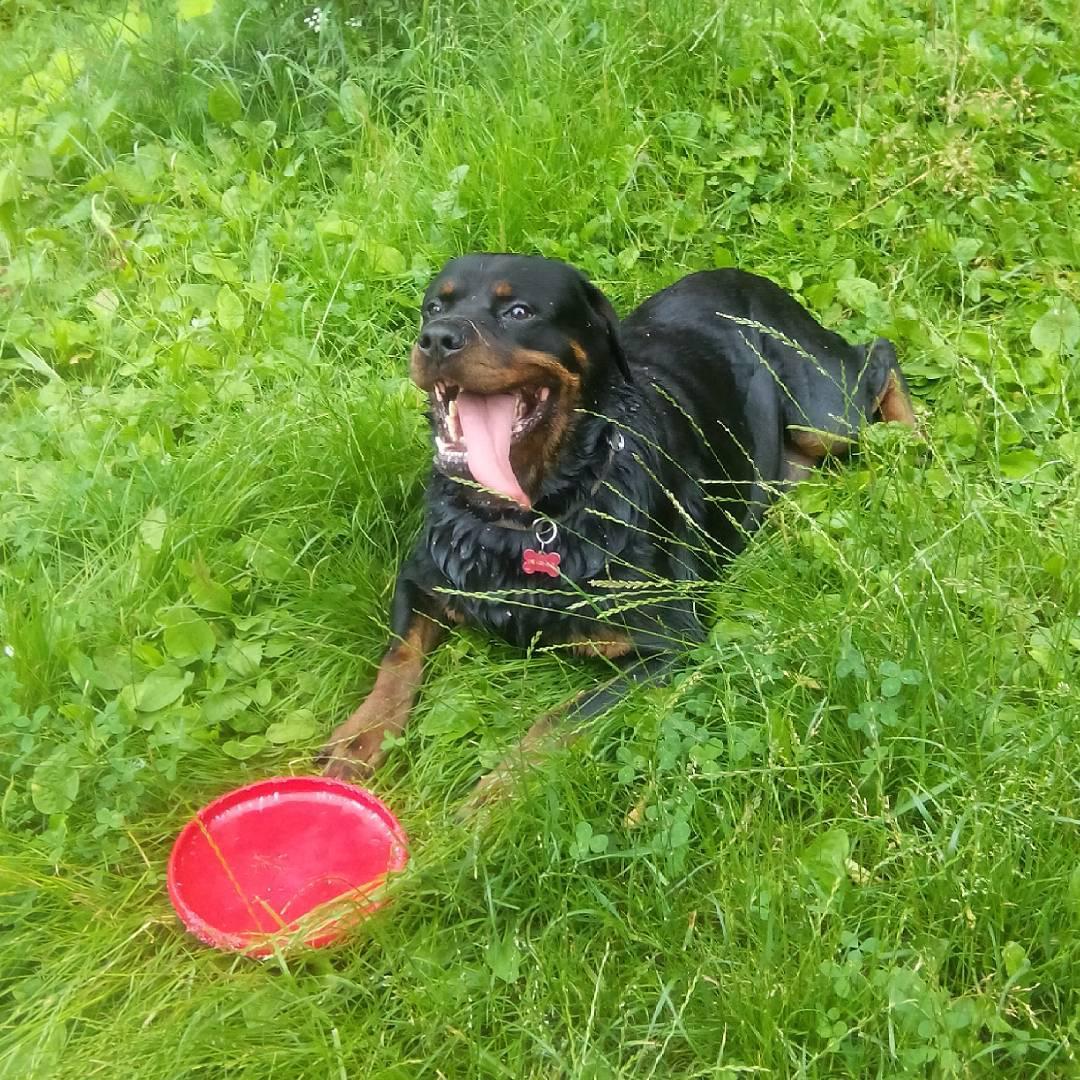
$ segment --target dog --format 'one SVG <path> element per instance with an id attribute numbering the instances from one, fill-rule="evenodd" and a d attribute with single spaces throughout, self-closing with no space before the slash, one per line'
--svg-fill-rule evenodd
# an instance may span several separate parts
<path id="1" fill-rule="evenodd" d="M 649 298 L 622 322 L 598 287 L 566 263 L 533 256 L 477 253 L 453 259 L 432 280 L 423 298 L 420 334 L 411 354 L 411 379 L 427 395 L 434 456 L 420 537 L 397 577 L 390 617 L 391 640 L 367 699 L 334 732 L 319 756 L 327 774 L 348 779 L 367 777 L 385 758 L 384 737 L 404 731 L 421 683 L 425 659 L 450 627 L 468 623 L 525 648 L 537 642 L 607 659 L 616 672 L 561 711 L 582 720 L 608 707 L 633 684 L 662 678 L 685 648 L 705 635 L 689 589 L 671 583 L 709 582 L 747 544 L 774 498 L 828 456 L 844 456 L 857 442 L 860 427 L 878 420 L 916 426 L 911 399 L 892 344 L 884 339 L 854 346 L 819 324 L 793 297 L 767 279 L 734 268 L 693 273 Z M 521 743 L 526 758 L 557 729 L 559 713 L 539 719 Z M 488 790 L 504 784 L 514 768 L 510 759 L 480 784 Z"/>

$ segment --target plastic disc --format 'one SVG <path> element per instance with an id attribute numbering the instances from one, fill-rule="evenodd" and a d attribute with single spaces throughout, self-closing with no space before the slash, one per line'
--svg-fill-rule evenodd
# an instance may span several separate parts
<path id="1" fill-rule="evenodd" d="M 335 940 L 350 926 L 371 914 L 382 903 L 380 888 L 388 874 L 403 869 L 408 859 L 407 840 L 399 823 L 382 802 L 365 789 L 325 777 L 283 777 L 261 781 L 229 792 L 203 808 L 178 836 L 169 859 L 167 879 L 170 899 L 184 925 L 204 943 L 261 956 L 296 943 L 318 948 Z"/>

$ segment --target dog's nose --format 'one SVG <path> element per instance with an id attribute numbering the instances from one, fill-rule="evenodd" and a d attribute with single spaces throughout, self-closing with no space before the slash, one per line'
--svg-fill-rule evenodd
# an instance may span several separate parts
<path id="1" fill-rule="evenodd" d="M 433 360 L 437 360 L 463 349 L 469 340 L 469 325 L 457 320 L 438 320 L 427 325 L 423 330 L 418 341 L 419 349 Z"/>

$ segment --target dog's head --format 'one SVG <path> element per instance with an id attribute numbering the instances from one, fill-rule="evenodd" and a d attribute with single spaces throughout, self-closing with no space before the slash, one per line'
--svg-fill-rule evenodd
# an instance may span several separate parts
<path id="1" fill-rule="evenodd" d="M 471 480 L 485 490 L 529 508 L 545 476 L 554 468 L 582 409 L 593 408 L 601 389 L 631 376 L 618 339 L 618 319 L 609 301 L 579 271 L 563 263 L 538 257 L 486 253 L 452 259 L 433 280 L 424 295 L 420 333 L 411 358 L 411 377 L 429 396 L 434 428 L 436 467 L 447 475 Z M 480 501 L 492 499 L 486 493 L 465 486 Z"/>

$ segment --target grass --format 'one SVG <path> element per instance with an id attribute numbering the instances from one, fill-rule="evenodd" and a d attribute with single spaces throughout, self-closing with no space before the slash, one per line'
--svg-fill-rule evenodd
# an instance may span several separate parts
<path id="1" fill-rule="evenodd" d="M 317 34 L 300 6 L 260 2 L 47 5 L 21 0 L 1 9 L 0 107 L 0 308 L 0 814 L 0 1076 L 259 1077 L 1071 1076 L 1080 1071 L 1080 946 L 1079 565 L 1080 91 L 1077 19 L 1059 0 L 963 4 L 779 2 L 771 6 L 601 0 L 328 4 Z M 382 645 L 393 570 L 415 531 L 427 450 L 405 363 L 422 283 L 448 255 L 477 248 L 535 251 L 569 259 L 593 275 L 622 310 L 687 271 L 734 262 L 774 277 L 851 340 L 894 339 L 924 414 L 924 442 L 877 429 L 851 465 L 827 471 L 784 502 L 713 594 L 714 631 L 672 687 L 640 693 L 604 718 L 591 740 L 555 757 L 483 828 L 455 823 L 454 806 L 535 714 L 597 674 L 557 655 L 524 656 L 466 632 L 437 655 L 417 720 L 376 782 L 413 837 L 413 861 L 390 909 L 335 952 L 256 964 L 210 953 L 182 934 L 165 900 L 162 871 L 172 837 L 193 809 L 242 781 L 307 768 L 320 739 L 366 689 Z"/>

